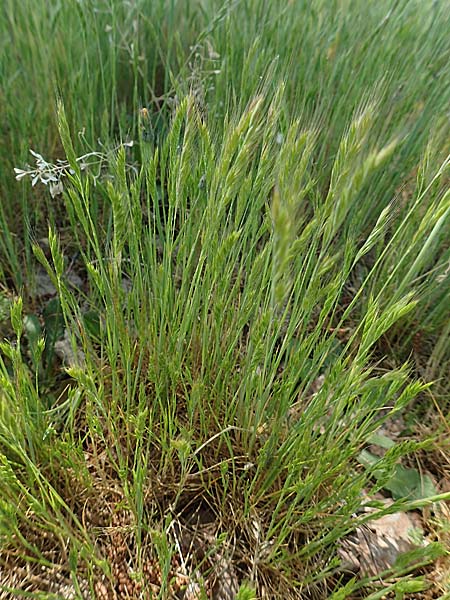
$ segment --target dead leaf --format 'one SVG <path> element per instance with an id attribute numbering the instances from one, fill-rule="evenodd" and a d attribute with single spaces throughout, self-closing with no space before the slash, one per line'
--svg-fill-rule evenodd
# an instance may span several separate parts
<path id="1" fill-rule="evenodd" d="M 79 366 L 85 363 L 85 356 L 83 352 L 79 349 L 74 350 L 69 334 L 67 330 L 65 330 L 63 339 L 56 341 L 54 345 L 54 351 L 56 355 L 61 361 L 64 365 L 68 367 Z"/>
<path id="2" fill-rule="evenodd" d="M 36 270 L 35 280 L 36 282 L 36 288 L 35 292 L 37 297 L 50 296 L 56 295 L 56 289 L 53 284 L 49 276 L 43 267 L 38 266 Z"/>
<path id="3" fill-rule="evenodd" d="M 342 540 L 340 548 L 338 552 L 343 562 L 343 568 L 354 572 L 359 572 L 364 576 L 375 576 L 393 567 L 397 559 L 400 555 L 417 548 L 421 545 L 417 540 L 421 531 L 420 518 L 415 513 L 396 513 L 386 515 L 366 525 L 357 527 L 353 533 Z M 390 504 L 390 500 L 385 503 Z"/>
<path id="4" fill-rule="evenodd" d="M 213 597 L 219 600 L 234 600 L 239 590 L 239 582 L 234 568 L 230 560 L 220 557 L 216 565 L 217 580 L 213 592 Z"/>

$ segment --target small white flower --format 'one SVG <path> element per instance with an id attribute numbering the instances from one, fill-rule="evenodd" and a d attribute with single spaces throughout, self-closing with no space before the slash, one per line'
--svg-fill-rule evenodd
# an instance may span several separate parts
<path id="1" fill-rule="evenodd" d="M 16 173 L 16 180 L 19 180 L 26 176 L 28 173 L 28 171 L 22 170 L 24 169 L 14 168 L 14 172 Z"/>
<path id="2" fill-rule="evenodd" d="M 30 153 L 36 158 L 41 160 L 43 163 L 47 164 L 42 155 L 38 153 L 31 149 L 30 148 Z"/>
<path id="3" fill-rule="evenodd" d="M 54 198 L 59 195 L 62 194 L 64 188 L 62 183 L 60 180 L 55 184 L 51 184 L 49 190 L 50 188 L 50 193 L 52 197 L 53 198 Z"/>

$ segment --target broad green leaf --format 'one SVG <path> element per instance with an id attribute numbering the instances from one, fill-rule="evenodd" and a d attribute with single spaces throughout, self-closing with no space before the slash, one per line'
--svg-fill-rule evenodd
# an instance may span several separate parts
<path id="1" fill-rule="evenodd" d="M 383 486 L 384 489 L 389 491 L 394 499 L 407 498 L 410 500 L 418 500 L 436 495 L 437 491 L 430 477 L 427 475 L 422 476 L 418 470 L 413 468 L 407 468 L 400 464 L 394 466 L 394 473 Z M 374 468 L 381 459 L 366 450 L 362 450 L 358 456 L 358 461 L 364 466 L 368 468 Z M 373 475 L 378 481 L 384 474 L 384 470 L 374 470 Z"/>
<path id="2" fill-rule="evenodd" d="M 417 500 L 436 495 L 437 491 L 430 477 L 427 475 L 422 476 L 418 470 L 413 468 L 407 468 L 399 464 L 395 469 L 395 475 L 384 487 L 391 492 L 394 499 L 399 499 L 405 497 L 411 500 Z"/>

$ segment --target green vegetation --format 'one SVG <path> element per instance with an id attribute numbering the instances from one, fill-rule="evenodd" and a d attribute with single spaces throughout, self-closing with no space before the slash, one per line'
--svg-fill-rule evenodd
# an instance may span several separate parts
<path id="1" fill-rule="evenodd" d="M 0 426 L 0 597 L 74 598 L 407 598 L 426 590 L 431 594 L 450 594 L 449 531 L 443 516 L 449 499 L 450 363 L 450 194 L 449 190 L 450 20 L 445 2 L 338 0 L 192 0 L 3 1 L 0 13 Z M 418 510 L 427 540 L 381 573 L 349 572 L 340 553 L 342 540 L 385 514 Z M 403 424 L 398 437 L 385 436 L 392 422 Z M 52 588 L 57 579 L 70 591 Z M 373 455 L 374 442 L 384 451 Z"/>

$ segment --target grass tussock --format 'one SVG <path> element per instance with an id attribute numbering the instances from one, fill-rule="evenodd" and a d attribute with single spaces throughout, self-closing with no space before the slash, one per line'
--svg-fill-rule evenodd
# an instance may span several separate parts
<path id="1" fill-rule="evenodd" d="M 0 76 L 5 117 L 0 152 L 0 331 L 0 597 L 109 598 L 437 598 L 449 593 L 448 500 L 450 496 L 448 370 L 449 232 L 450 214 L 448 138 L 448 18 L 442 5 L 434 2 L 263 2 L 92 2 L 56 4 L 7 1 L 0 16 Z M 397 513 L 415 514 L 420 540 L 382 569 L 351 568 L 343 559 L 342 542 Z"/>

